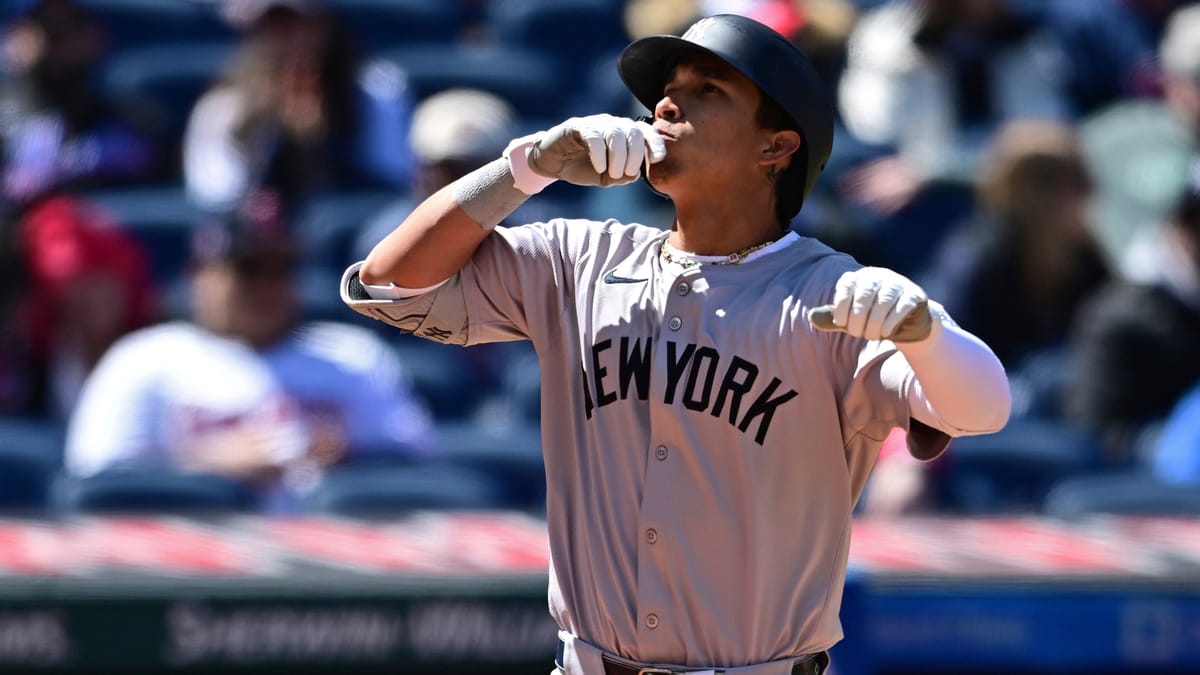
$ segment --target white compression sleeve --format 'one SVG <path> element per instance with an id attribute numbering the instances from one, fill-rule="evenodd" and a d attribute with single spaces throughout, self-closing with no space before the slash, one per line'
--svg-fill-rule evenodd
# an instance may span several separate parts
<path id="1" fill-rule="evenodd" d="M 908 395 L 912 417 L 925 424 L 945 431 L 953 436 L 985 434 L 1000 430 L 1006 424 L 1011 408 L 1011 395 L 1007 378 L 1001 363 L 985 343 L 959 327 L 938 307 L 935 311 L 934 329 L 930 336 L 923 341 L 897 344 L 916 376 Z"/>

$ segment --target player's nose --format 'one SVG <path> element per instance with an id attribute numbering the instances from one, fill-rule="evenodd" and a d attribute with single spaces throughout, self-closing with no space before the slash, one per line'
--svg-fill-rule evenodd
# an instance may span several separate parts
<path id="1" fill-rule="evenodd" d="M 679 108 L 675 102 L 670 96 L 665 95 L 656 103 L 654 112 L 656 118 L 668 121 L 676 121 L 680 119 L 682 114 Z"/>

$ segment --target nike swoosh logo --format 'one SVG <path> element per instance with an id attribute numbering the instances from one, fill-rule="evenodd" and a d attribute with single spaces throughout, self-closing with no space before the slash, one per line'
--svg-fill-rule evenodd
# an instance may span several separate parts
<path id="1" fill-rule="evenodd" d="M 608 284 L 642 283 L 649 279 L 639 279 L 623 277 L 615 275 L 613 271 L 609 271 L 603 278 L 603 281 Z"/>

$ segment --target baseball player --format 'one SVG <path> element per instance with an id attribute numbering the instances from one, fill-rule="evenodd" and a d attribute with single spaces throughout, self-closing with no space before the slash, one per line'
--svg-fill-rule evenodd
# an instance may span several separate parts
<path id="1" fill-rule="evenodd" d="M 700 20 L 681 37 L 655 36 L 633 42 L 619 58 L 619 73 L 637 98 L 654 111 L 653 124 L 605 115 L 576 118 L 510 143 L 503 156 L 430 197 L 342 278 L 341 295 L 350 308 L 410 332 L 451 345 L 529 338 L 539 354 L 551 561 L 549 604 L 561 630 L 556 667 L 570 675 L 636 675 L 640 673 L 819 674 L 828 664 L 827 650 L 842 637 L 838 617 L 854 508 L 883 439 L 893 427 L 907 428 L 911 452 L 922 458 L 938 455 L 952 436 L 998 431 L 1009 416 L 1009 393 L 1002 367 L 985 344 L 958 328 L 913 282 L 889 270 L 868 267 L 787 229 L 832 151 L 832 111 L 812 66 L 788 41 L 761 24 L 742 17 L 721 15 Z M 644 171 L 651 186 L 672 199 L 678 216 L 670 232 L 635 224 L 561 219 L 506 229 L 495 224 L 555 179 L 595 187 L 629 183 Z"/>

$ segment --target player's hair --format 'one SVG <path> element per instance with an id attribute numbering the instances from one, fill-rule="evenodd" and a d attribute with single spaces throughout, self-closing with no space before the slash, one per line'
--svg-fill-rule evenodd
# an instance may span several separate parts
<path id="1" fill-rule="evenodd" d="M 777 103 L 760 91 L 760 102 L 756 115 L 756 122 L 762 128 L 774 131 L 791 130 L 800 134 L 802 139 L 801 145 L 794 154 L 788 167 L 775 178 L 775 212 L 777 221 L 783 231 L 789 231 L 791 221 L 800 210 L 804 199 L 804 190 L 807 176 L 808 148 L 803 132 L 787 112 Z"/>

